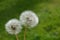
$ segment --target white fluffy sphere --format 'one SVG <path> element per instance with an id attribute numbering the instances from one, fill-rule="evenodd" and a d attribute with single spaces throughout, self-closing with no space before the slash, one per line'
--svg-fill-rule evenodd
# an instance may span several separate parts
<path id="1" fill-rule="evenodd" d="M 39 20 L 37 15 L 32 11 L 27 10 L 27 11 L 22 12 L 20 16 L 20 20 L 23 26 L 24 24 L 24 26 L 27 25 L 31 27 L 34 27 L 38 24 Z"/>
<path id="2" fill-rule="evenodd" d="M 13 19 L 9 20 L 5 25 L 5 28 L 8 33 L 11 34 L 19 34 L 17 33 L 21 32 L 22 27 L 21 26 L 19 20 L 15 19 Z"/>

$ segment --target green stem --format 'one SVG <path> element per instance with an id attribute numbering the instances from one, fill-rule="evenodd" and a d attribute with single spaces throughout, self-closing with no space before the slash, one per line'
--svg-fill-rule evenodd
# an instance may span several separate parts
<path id="1" fill-rule="evenodd" d="M 24 29 L 24 40 L 26 40 L 26 26 Z"/>
<path id="2" fill-rule="evenodd" d="M 16 40 L 19 40 L 18 37 L 17 33 L 16 36 Z"/>

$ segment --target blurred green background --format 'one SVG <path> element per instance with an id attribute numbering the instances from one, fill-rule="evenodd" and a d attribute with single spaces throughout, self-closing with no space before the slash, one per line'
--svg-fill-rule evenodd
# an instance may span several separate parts
<path id="1" fill-rule="evenodd" d="M 19 19 L 20 13 L 26 10 L 32 10 L 33 11 L 38 15 L 39 19 L 39 23 L 35 28 L 28 30 L 27 29 L 27 33 L 26 40 L 60 40 L 60 0 L 0 0 L 0 40 L 16 40 L 15 36 L 13 35 L 8 34 L 5 30 L 5 23 L 9 20 L 13 18 L 15 18 Z M 22 32 L 18 34 L 19 39 L 22 40 L 23 40 L 23 29 Z"/>

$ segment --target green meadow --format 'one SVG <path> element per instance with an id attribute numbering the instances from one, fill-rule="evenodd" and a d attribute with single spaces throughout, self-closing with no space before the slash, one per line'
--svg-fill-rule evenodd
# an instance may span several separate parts
<path id="1" fill-rule="evenodd" d="M 27 30 L 26 35 L 26 40 L 60 40 L 60 0 L 0 0 L 0 40 L 16 40 L 15 35 L 11 35 L 6 32 L 5 27 L 6 22 L 11 19 L 15 18 L 19 19 L 19 17 L 21 13 L 22 12 L 26 10 L 30 10 L 34 11 L 39 18 L 39 22 L 37 26 L 35 28 L 29 29 Z M 23 35 L 24 37 L 24 31 L 22 28 L 22 32 L 18 34 L 19 40 L 23 40 L 24 39 Z"/>

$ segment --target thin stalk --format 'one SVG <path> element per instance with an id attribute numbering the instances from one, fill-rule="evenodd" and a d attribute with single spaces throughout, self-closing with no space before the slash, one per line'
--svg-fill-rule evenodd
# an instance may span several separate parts
<path id="1" fill-rule="evenodd" d="M 26 40 L 26 26 L 24 29 L 24 40 Z"/>
<path id="2" fill-rule="evenodd" d="M 17 33 L 15 36 L 16 36 L 16 40 L 19 40 L 18 37 Z"/>

